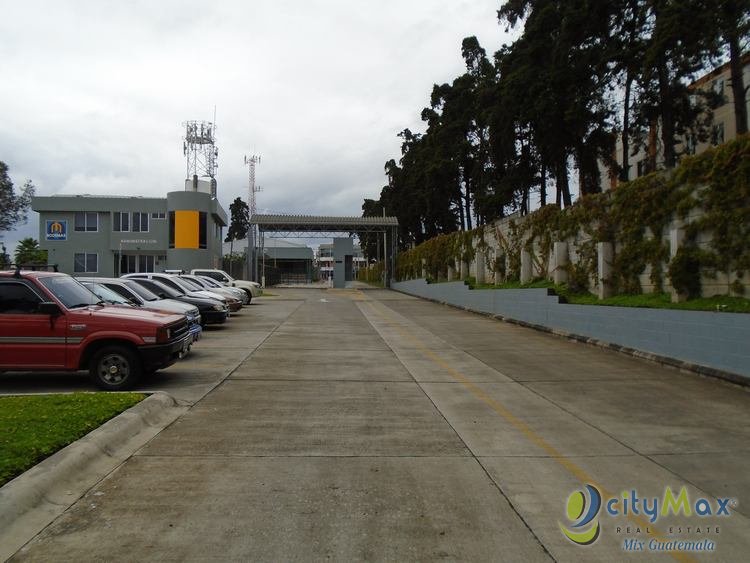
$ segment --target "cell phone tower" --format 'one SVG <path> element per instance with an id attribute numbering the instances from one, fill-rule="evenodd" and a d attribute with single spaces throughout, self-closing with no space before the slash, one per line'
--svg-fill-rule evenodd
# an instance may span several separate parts
<path id="1" fill-rule="evenodd" d="M 257 249 L 258 233 L 257 226 L 250 223 L 248 230 L 248 259 L 247 263 L 248 277 L 251 281 L 258 281 L 258 262 Z M 255 178 L 255 165 L 260 163 L 262 157 L 255 155 L 244 157 L 244 162 L 249 168 L 249 182 L 248 186 L 249 194 L 249 218 L 252 219 L 256 213 L 256 193 L 262 191 L 261 187 L 256 185 Z"/>
<path id="2" fill-rule="evenodd" d="M 186 179 L 193 179 L 193 189 L 198 190 L 198 178 L 211 178 L 211 196 L 216 198 L 216 184 L 215 180 L 218 156 L 218 149 L 215 144 L 215 123 L 195 120 L 182 123 L 185 128 L 185 135 L 183 139 L 183 153 L 186 158 Z"/>

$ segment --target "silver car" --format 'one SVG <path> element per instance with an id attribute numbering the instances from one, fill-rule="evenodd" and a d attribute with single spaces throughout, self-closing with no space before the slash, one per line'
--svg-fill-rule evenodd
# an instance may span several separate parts
<path id="1" fill-rule="evenodd" d="M 241 301 L 243 305 L 247 305 L 249 303 L 250 299 L 249 295 L 243 290 L 235 287 L 226 287 L 212 279 L 207 277 L 184 274 L 181 277 L 199 284 L 204 288 L 210 291 L 215 291 L 223 295 L 229 295 Z"/>

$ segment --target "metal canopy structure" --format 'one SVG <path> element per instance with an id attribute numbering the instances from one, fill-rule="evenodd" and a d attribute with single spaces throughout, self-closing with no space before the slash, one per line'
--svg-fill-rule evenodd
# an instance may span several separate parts
<path id="1" fill-rule="evenodd" d="M 348 236 L 360 233 L 383 233 L 383 248 L 385 259 L 385 285 L 389 287 L 395 273 L 395 262 L 397 251 L 398 221 L 396 217 L 355 217 L 264 214 L 255 214 L 250 219 L 250 225 L 256 225 L 258 229 L 261 247 L 265 236 L 272 238 L 331 238 L 342 235 Z"/>

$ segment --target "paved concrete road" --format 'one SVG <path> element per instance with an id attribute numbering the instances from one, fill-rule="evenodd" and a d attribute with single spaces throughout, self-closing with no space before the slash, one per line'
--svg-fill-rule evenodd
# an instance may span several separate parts
<path id="1" fill-rule="evenodd" d="M 275 290 L 279 297 L 260 300 L 225 328 L 207 334 L 192 357 L 149 384 L 182 396 L 193 407 L 17 553 L 15 560 L 359 560 L 578 561 L 670 559 L 665 553 L 624 553 L 623 543 L 676 541 L 713 542 L 714 553 L 670 554 L 680 560 L 745 561 L 750 550 L 750 396 L 746 390 L 391 292 L 378 290 Z M 643 514 L 609 515 L 604 505 L 584 531 L 598 521 L 601 534 L 591 546 L 577 546 L 562 534 L 560 524 L 576 532 L 565 511 L 567 497 L 586 484 L 593 484 L 606 502 L 611 497 L 631 496 L 662 499 L 666 486 L 677 494 L 684 485 L 692 506 L 692 516 L 668 514 L 651 523 Z M 716 510 L 716 498 L 725 499 L 731 516 L 697 516 L 694 504 L 704 496 Z"/>

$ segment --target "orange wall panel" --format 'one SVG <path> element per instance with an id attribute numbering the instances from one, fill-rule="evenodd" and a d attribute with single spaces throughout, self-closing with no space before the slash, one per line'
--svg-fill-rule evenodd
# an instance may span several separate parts
<path id="1" fill-rule="evenodd" d="M 196 249 L 199 247 L 199 212 L 190 210 L 175 211 L 175 248 Z"/>

